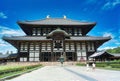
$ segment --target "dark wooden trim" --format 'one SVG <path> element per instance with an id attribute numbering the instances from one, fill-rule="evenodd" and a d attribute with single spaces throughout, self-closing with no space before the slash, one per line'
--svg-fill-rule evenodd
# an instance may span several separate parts
<path id="1" fill-rule="evenodd" d="M 65 41 L 64 40 L 62 41 L 63 45 L 63 52 L 65 52 Z"/>
<path id="2" fill-rule="evenodd" d="M 85 42 L 86 52 L 86 60 L 88 60 L 88 42 Z"/>
<path id="3" fill-rule="evenodd" d="M 21 42 L 19 42 L 18 47 L 18 53 L 17 60 L 19 63 L 20 59 L 20 48 Z"/>
<path id="4" fill-rule="evenodd" d="M 30 42 L 28 42 L 28 54 L 27 61 L 29 61 L 30 49 Z"/>
<path id="5" fill-rule="evenodd" d="M 41 42 L 39 42 L 39 60 L 42 61 L 41 49 Z"/>
<path id="6" fill-rule="evenodd" d="M 53 55 L 54 57 L 53 52 L 53 45 L 54 41 L 52 41 L 51 44 L 51 60 L 53 63 L 54 60 L 54 58 Z"/>

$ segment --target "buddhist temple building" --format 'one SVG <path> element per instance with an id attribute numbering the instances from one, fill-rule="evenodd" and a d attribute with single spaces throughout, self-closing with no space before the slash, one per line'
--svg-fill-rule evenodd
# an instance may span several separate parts
<path id="1" fill-rule="evenodd" d="M 18 21 L 17 23 L 25 33 L 27 35 L 23 36 L 9 36 L 11 37 L 4 36 L 3 39 L 4 40 L 13 45 L 18 50 L 17 61 L 32 61 L 30 62 L 37 61 L 44 62 L 46 61 L 51 62 L 55 62 L 59 60 L 60 56 L 63 56 L 66 62 L 67 61 L 85 61 L 89 60 L 88 57 L 92 54 L 96 52 L 98 47 L 102 45 L 104 43 L 111 39 L 111 37 L 101 37 L 89 36 L 87 35 L 90 30 L 96 25 L 96 22 L 84 22 L 75 20 L 67 19 L 65 15 L 64 18 L 50 18 L 48 15 L 46 18 L 41 20 L 27 21 Z"/>

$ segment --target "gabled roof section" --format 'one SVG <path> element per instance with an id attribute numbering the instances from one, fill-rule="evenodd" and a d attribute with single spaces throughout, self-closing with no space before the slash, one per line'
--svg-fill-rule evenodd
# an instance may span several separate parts
<path id="1" fill-rule="evenodd" d="M 85 22 L 73 20 L 69 19 L 59 18 L 47 18 L 42 20 L 28 21 L 19 21 L 16 23 L 21 24 L 26 24 L 31 25 L 29 24 L 34 25 L 94 25 L 97 23 L 93 22 Z"/>

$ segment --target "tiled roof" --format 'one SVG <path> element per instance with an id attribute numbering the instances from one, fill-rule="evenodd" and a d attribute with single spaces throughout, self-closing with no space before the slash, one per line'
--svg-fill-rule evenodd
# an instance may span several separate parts
<path id="1" fill-rule="evenodd" d="M 0 59 L 8 58 L 17 57 L 17 53 L 13 53 L 15 54 L 4 54 L 0 55 Z"/>
<path id="2" fill-rule="evenodd" d="M 111 54 L 106 52 L 107 51 L 99 51 L 101 52 L 96 52 L 90 56 L 88 57 L 95 58 L 93 57 L 103 56 L 101 55 L 106 54 L 110 56 L 115 56 Z"/>
<path id="3" fill-rule="evenodd" d="M 16 53 L 12 54 L 11 54 L 7 57 L 11 58 L 12 57 L 17 57 L 18 54 Z"/>
<path id="4" fill-rule="evenodd" d="M 35 40 L 37 41 L 42 40 L 51 40 L 53 39 L 48 39 L 44 36 L 14 36 L 10 37 L 3 37 L 4 40 L 24 40 L 28 41 Z M 78 36 L 75 37 L 71 36 L 70 39 L 65 39 L 68 40 L 73 40 L 77 41 L 78 39 L 78 41 L 83 40 L 92 40 L 90 41 L 95 40 L 108 40 L 112 38 L 108 37 L 98 37 L 84 36 L 79 37 L 81 36 L 76 37 Z"/>
<path id="5" fill-rule="evenodd" d="M 87 36 L 83 36 L 79 37 L 70 37 L 72 38 L 67 40 L 92 40 L 90 41 L 95 40 L 108 40 L 112 38 L 110 37 L 99 37 Z"/>
<path id="6" fill-rule="evenodd" d="M 116 53 L 118 54 L 110 54 L 113 55 L 115 57 L 120 57 L 120 53 Z"/>
<path id="7" fill-rule="evenodd" d="M 39 37 L 41 36 L 12 36 L 10 37 L 3 37 L 4 40 L 31 40 L 29 41 L 34 40 L 51 40 L 49 39 L 45 39 L 47 38 L 43 36 Z"/>
<path id="8" fill-rule="evenodd" d="M 92 57 L 91 58 L 99 56 L 105 53 L 105 51 L 99 51 L 101 52 L 96 52 L 90 56 L 88 57 Z"/>
<path id="9" fill-rule="evenodd" d="M 10 55 L 6 54 L 4 55 L 3 53 L 1 56 L 0 54 L 0 58 L 6 58 Z"/>
<path id="10" fill-rule="evenodd" d="M 46 19 L 41 20 L 29 21 L 18 21 L 18 24 L 27 24 L 40 25 L 94 25 L 97 23 L 93 22 L 84 22 L 73 20 L 61 18 L 48 18 Z"/>
<path id="11" fill-rule="evenodd" d="M 88 57 L 95 58 L 93 57 L 103 56 L 101 55 L 106 54 L 110 56 L 116 57 L 120 57 L 120 56 L 119 52 L 118 54 L 109 53 L 105 51 L 99 51 L 101 52 L 96 52 L 90 56 Z"/>

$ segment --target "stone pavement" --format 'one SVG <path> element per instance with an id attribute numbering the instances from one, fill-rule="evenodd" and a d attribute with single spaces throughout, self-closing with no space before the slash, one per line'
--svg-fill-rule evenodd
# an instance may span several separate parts
<path id="1" fill-rule="evenodd" d="M 17 77 L 10 80 L 5 80 L 8 81 L 120 81 L 120 71 L 114 71 L 108 70 L 96 69 L 94 72 L 91 68 L 89 71 L 86 71 L 86 67 L 72 66 L 64 66 L 62 67 L 59 65 L 55 66 L 46 66 L 37 70 L 33 71 L 29 73 L 27 73 Z"/>

